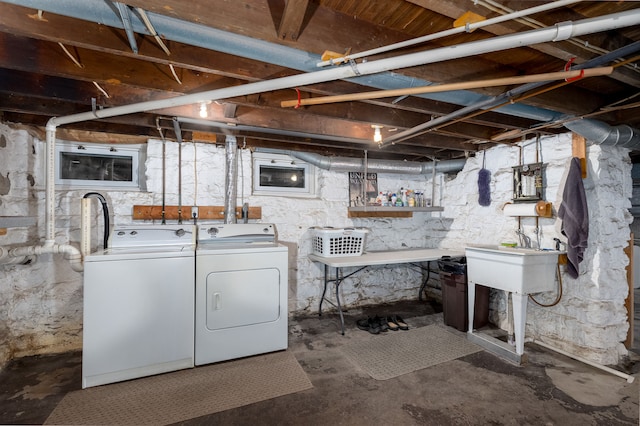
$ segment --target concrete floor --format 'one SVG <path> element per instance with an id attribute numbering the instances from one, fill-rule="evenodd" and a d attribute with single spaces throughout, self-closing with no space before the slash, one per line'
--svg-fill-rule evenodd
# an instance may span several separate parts
<path id="1" fill-rule="evenodd" d="M 441 306 L 433 302 L 416 302 L 349 310 L 347 317 L 347 329 L 345 337 L 339 333 L 339 320 L 336 314 L 295 318 L 290 321 L 289 350 L 293 352 L 313 384 L 313 389 L 180 423 L 186 425 L 391 425 L 639 425 L 639 379 L 630 384 L 618 377 L 562 356 L 530 343 L 526 345 L 527 365 L 517 366 L 484 351 L 385 381 L 377 381 L 350 363 L 339 350 L 340 346 L 355 339 L 369 338 L 370 334 L 355 327 L 356 319 L 372 314 L 398 313 L 413 327 L 442 323 Z M 81 389 L 81 354 L 77 352 L 51 356 L 37 356 L 13 360 L 0 374 L 0 424 L 42 424 L 66 392 Z M 638 378 L 640 374 L 640 344 L 636 343 L 628 364 L 618 367 Z M 640 318 L 636 308 L 636 329 L 640 328 Z"/>

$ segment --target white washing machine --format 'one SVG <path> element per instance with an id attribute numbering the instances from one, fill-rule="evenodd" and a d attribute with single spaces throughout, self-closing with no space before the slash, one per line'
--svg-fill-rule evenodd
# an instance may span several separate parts
<path id="1" fill-rule="evenodd" d="M 84 270 L 84 315 L 82 370 L 82 388 L 89 387 L 193 367 L 194 363 L 194 341 L 193 326 L 194 322 L 195 264 L 195 225 L 141 225 L 117 227 L 112 232 L 108 248 L 86 256 Z"/>
<path id="2" fill-rule="evenodd" d="M 288 276 L 288 247 L 277 244 L 274 224 L 226 224 L 202 225 L 198 227 L 198 240 L 196 254 L 195 364 L 200 365 L 286 349 L 288 345 L 288 312 L 287 308 Z"/>

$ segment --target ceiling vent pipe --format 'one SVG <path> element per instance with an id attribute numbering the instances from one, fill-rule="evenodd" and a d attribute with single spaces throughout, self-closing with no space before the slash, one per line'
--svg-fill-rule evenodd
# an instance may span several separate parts
<path id="1" fill-rule="evenodd" d="M 236 215 L 237 187 L 237 141 L 236 136 L 226 135 L 225 144 L 225 162 L 226 166 L 225 183 L 225 193 L 224 224 L 232 224 L 237 222 Z"/>
<path id="2" fill-rule="evenodd" d="M 606 123 L 597 120 L 589 119 L 582 119 L 568 122 L 564 124 L 566 128 L 578 134 L 588 140 L 599 145 L 615 146 L 619 147 L 628 148 L 634 151 L 640 150 L 640 130 L 627 125 L 612 126 Z"/>
<path id="3" fill-rule="evenodd" d="M 316 154 L 303 152 L 287 151 L 288 155 L 311 164 L 319 168 L 326 170 L 340 172 L 361 171 L 365 171 L 365 160 L 357 158 L 337 157 L 329 157 Z M 422 174 L 433 173 L 434 162 L 416 162 L 384 160 L 372 160 L 370 159 L 366 161 L 366 170 L 370 173 Z M 466 159 L 458 159 L 456 160 L 448 160 L 435 162 L 435 171 L 442 173 L 453 173 L 461 171 L 466 163 Z"/>

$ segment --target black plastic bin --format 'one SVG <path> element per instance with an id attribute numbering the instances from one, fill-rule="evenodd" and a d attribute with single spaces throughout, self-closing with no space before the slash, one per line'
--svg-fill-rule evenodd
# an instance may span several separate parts
<path id="1" fill-rule="evenodd" d="M 442 300 L 444 321 L 446 325 L 451 326 L 461 331 L 468 331 L 468 297 L 467 289 L 468 287 L 466 269 L 466 257 L 460 257 L 454 258 L 446 256 L 438 260 L 442 290 Z M 474 316 L 473 328 L 476 329 L 483 327 L 488 323 L 489 306 L 489 288 L 481 285 L 476 285 Z"/>

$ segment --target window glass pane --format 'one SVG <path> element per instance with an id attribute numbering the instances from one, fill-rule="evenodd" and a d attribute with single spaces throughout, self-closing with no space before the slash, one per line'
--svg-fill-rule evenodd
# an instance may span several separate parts
<path id="1" fill-rule="evenodd" d="M 65 179 L 108 181 L 118 181 L 131 182 L 133 179 L 133 165 L 131 156 L 123 156 L 103 155 L 72 153 L 62 152 L 60 160 L 60 178 Z"/>
<path id="2" fill-rule="evenodd" d="M 299 188 L 305 188 L 305 168 L 284 167 L 270 166 L 260 165 L 260 186 L 265 187 L 276 187 Z"/>

